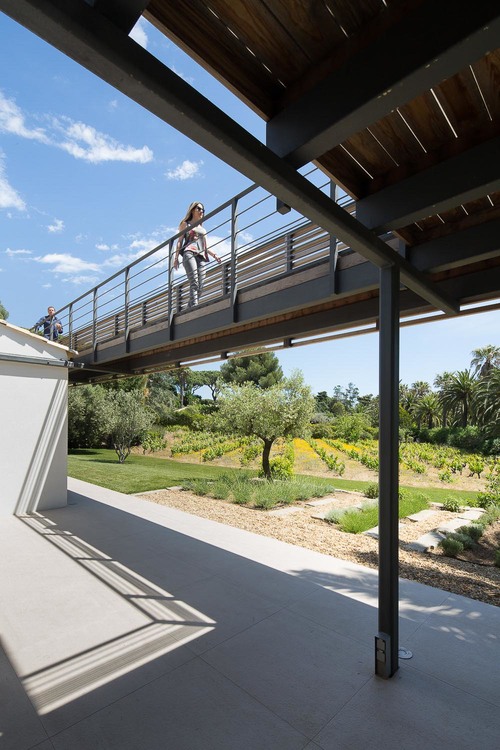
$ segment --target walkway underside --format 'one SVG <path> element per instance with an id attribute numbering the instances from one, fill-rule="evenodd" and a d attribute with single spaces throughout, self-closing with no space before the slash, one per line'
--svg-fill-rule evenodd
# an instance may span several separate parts
<path id="1" fill-rule="evenodd" d="M 284 347 L 302 345 L 319 336 L 353 334 L 358 326 L 362 334 L 377 329 L 379 313 L 379 269 L 354 253 L 338 259 L 336 272 L 332 273 L 331 264 L 326 261 L 238 292 L 233 304 L 230 294 L 173 315 L 169 325 L 167 314 L 150 322 L 140 321 L 130 327 L 127 337 L 123 332 L 100 339 L 94 349 L 90 336 L 80 331 L 82 349 L 77 338 L 75 344 L 79 352 L 69 376 L 73 383 L 111 377 L 115 374 L 134 374 L 200 362 L 208 358 L 226 357 L 246 348 L 257 348 L 272 345 Z M 442 290 L 468 307 L 464 312 L 469 313 L 489 299 L 494 299 L 500 286 L 500 258 L 482 252 L 480 261 L 457 266 L 457 258 L 429 276 Z M 413 292 L 403 288 L 399 296 L 400 318 L 411 317 L 415 322 L 436 311 L 428 303 Z M 435 267 L 442 256 L 435 254 L 430 258 L 427 247 L 422 246 L 415 263 Z"/>

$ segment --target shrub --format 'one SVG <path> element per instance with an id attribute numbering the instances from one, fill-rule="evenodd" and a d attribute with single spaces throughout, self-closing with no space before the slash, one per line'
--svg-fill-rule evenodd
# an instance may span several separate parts
<path id="1" fill-rule="evenodd" d="M 461 543 L 464 550 L 471 549 L 473 545 L 474 541 L 468 534 L 459 533 L 458 531 L 447 534 L 447 538 L 450 539 L 455 540 Z"/>
<path id="2" fill-rule="evenodd" d="M 281 480 L 290 480 L 293 476 L 293 462 L 283 456 L 278 456 L 270 460 L 270 470 L 272 479 Z M 262 475 L 261 471 L 258 476 Z"/>
<path id="3" fill-rule="evenodd" d="M 489 438 L 484 441 L 483 448 L 484 453 L 491 455 L 500 455 L 500 438 Z"/>
<path id="4" fill-rule="evenodd" d="M 450 428 L 446 427 L 435 427 L 427 430 L 427 439 L 428 443 L 445 445 L 448 441 L 449 436 L 450 432 Z"/>
<path id="5" fill-rule="evenodd" d="M 332 423 L 319 423 L 317 424 L 313 424 L 311 428 L 311 435 L 313 439 L 330 439 L 334 437 L 334 429 Z"/>
<path id="6" fill-rule="evenodd" d="M 456 498 L 452 497 L 448 497 L 443 501 L 442 506 L 443 510 L 456 513 L 460 511 L 461 507 L 459 502 Z"/>
<path id="7" fill-rule="evenodd" d="M 441 472 L 440 472 L 438 476 L 439 480 L 446 483 L 450 483 L 452 480 L 452 476 L 451 472 L 447 469 L 446 469 Z"/>
<path id="8" fill-rule="evenodd" d="M 495 566 L 500 568 L 500 548 L 495 551 L 495 555 L 494 564 Z"/>
<path id="9" fill-rule="evenodd" d="M 482 447 L 483 437 L 477 426 L 469 426 L 462 428 L 458 428 L 451 431 L 448 440 L 448 444 L 461 449 L 471 452 L 475 452 L 481 450 Z"/>
<path id="10" fill-rule="evenodd" d="M 367 486 L 363 494 L 364 494 L 365 497 L 372 499 L 378 498 L 379 494 L 379 485 L 374 483 Z"/>
<path id="11" fill-rule="evenodd" d="M 477 457 L 469 459 L 469 469 L 471 473 L 470 476 L 477 474 L 478 478 L 480 478 L 481 472 L 484 471 L 485 466 L 484 461 Z"/>
<path id="12" fill-rule="evenodd" d="M 333 509 L 325 514 L 325 521 L 330 523 L 339 524 L 342 518 L 345 514 L 347 512 L 346 509 Z"/>
<path id="13" fill-rule="evenodd" d="M 162 434 L 153 430 L 148 430 L 143 438 L 141 443 L 144 454 L 149 453 L 155 452 L 166 449 L 166 442 L 163 438 Z"/>
<path id="14" fill-rule="evenodd" d="M 491 505 L 500 504 L 500 477 L 492 474 L 488 477 L 487 486 L 485 492 L 478 493 L 477 500 L 479 507 L 487 508 Z"/>
<path id="15" fill-rule="evenodd" d="M 443 551 L 445 555 L 451 557 L 455 557 L 459 554 L 464 551 L 464 547 L 462 543 L 458 540 L 448 536 L 440 542 L 439 541 L 439 546 L 442 547 Z"/>
<path id="16" fill-rule="evenodd" d="M 456 531 L 456 533 L 462 534 L 466 535 L 476 543 L 483 533 L 483 527 L 478 524 L 469 524 L 471 525 L 460 526 Z"/>

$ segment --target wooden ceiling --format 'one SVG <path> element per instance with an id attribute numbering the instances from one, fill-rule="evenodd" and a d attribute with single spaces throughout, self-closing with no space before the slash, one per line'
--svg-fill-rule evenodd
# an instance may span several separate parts
<path id="1" fill-rule="evenodd" d="M 500 72 L 500 2 L 485 0 L 460 5 L 454 0 L 131 0 L 0 0 L 0 9 L 248 177 L 379 267 L 398 264 L 402 283 L 438 309 L 455 314 L 462 303 L 500 297 Z M 129 33 L 142 14 L 266 120 L 266 144 L 261 143 L 208 99 L 130 38 Z M 469 294 L 464 284 L 454 298 L 446 297 L 428 274 L 444 267 L 441 261 L 422 275 L 415 255 L 418 247 L 432 248 L 434 243 L 445 245 L 450 256 L 445 268 L 470 266 L 470 273 L 482 272 L 483 293 Z M 355 219 L 300 175 L 299 167 L 315 162 L 356 201 Z M 381 239 L 391 230 L 405 241 L 398 254 Z M 449 239 L 457 244 L 449 251 Z"/>
<path id="2" fill-rule="evenodd" d="M 145 17 L 233 91 L 268 122 L 268 146 L 295 166 L 314 160 L 353 198 L 360 200 L 358 218 L 369 228 L 393 228 L 411 246 L 500 217 L 500 51 L 499 2 L 480 2 L 463 6 L 444 0 L 280 0 L 151 0 L 144 11 Z"/>

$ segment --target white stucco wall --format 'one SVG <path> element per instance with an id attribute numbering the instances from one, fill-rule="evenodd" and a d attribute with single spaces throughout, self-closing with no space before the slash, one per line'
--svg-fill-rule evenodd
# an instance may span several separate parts
<path id="1" fill-rule="evenodd" d="M 0 321 L 0 425 L 0 516 L 20 514 L 65 506 L 67 502 L 67 398 L 68 368 L 59 364 L 68 361 L 70 351 L 61 345 L 48 341 L 25 330 Z M 22 362 L 18 357 L 29 358 L 34 361 Z"/>

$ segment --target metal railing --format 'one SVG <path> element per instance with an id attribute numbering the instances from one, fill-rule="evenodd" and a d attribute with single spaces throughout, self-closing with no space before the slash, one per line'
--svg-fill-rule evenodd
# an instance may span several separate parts
<path id="1" fill-rule="evenodd" d="M 347 249 L 345 245 L 332 238 L 321 228 L 312 224 L 295 211 L 278 205 L 275 197 L 254 184 L 206 215 L 203 222 L 210 250 L 221 257 L 221 264 L 208 266 L 199 307 L 227 297 L 234 303 L 238 291 L 287 275 L 312 264 L 330 259 L 334 268 L 332 256 Z M 65 341 L 70 348 L 80 351 L 95 350 L 98 344 L 120 337 L 128 339 L 132 331 L 161 322 L 171 325 L 173 316 L 188 309 L 189 285 L 182 268 L 175 272 L 173 265 L 177 240 L 184 234 L 180 231 L 71 302 L 57 312 L 66 332 Z M 321 189 L 330 194 L 330 182 L 316 167 L 306 175 Z M 354 203 L 347 195 L 337 202 L 349 211 L 353 211 Z"/>

